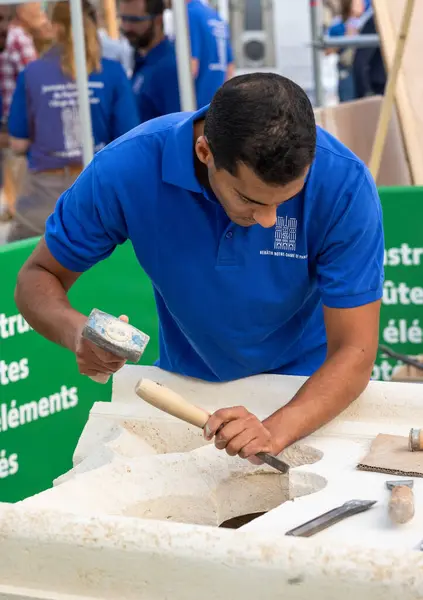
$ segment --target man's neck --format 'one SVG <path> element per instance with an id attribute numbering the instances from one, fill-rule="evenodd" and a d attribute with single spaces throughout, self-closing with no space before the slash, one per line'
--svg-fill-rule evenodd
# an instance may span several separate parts
<path id="1" fill-rule="evenodd" d="M 153 42 L 146 48 L 141 48 L 137 51 L 141 56 L 145 56 L 152 50 L 165 40 L 166 38 L 165 34 L 164 33 L 156 38 L 155 38 Z"/>

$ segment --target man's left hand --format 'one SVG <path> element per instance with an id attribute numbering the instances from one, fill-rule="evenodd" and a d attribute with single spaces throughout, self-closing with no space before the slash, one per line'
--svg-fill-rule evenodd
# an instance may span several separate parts
<path id="1" fill-rule="evenodd" d="M 260 452 L 275 453 L 274 441 L 270 432 L 257 417 L 249 412 L 245 407 L 240 406 L 217 410 L 209 419 L 204 428 L 204 434 L 206 439 L 211 440 L 215 435 L 215 447 L 221 450 L 226 450 L 227 454 L 231 456 L 239 455 L 242 458 L 248 459 L 255 464 L 261 464 L 261 461 L 254 456 Z"/>

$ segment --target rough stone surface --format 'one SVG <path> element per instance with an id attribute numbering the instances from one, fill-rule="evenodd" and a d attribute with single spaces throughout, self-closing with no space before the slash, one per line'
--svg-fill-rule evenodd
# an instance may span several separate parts
<path id="1" fill-rule="evenodd" d="M 416 550 L 423 535 L 423 514 L 419 509 L 423 495 L 423 479 L 415 479 L 416 514 L 408 524 L 394 526 L 388 516 L 389 493 L 384 482 L 394 477 L 355 469 L 377 432 L 408 436 L 409 428 L 423 423 L 423 398 L 420 384 L 371 382 L 362 396 L 337 419 L 312 436 L 286 450 L 281 457 L 292 466 L 288 475 L 282 475 L 266 466 L 256 467 L 236 457 L 232 458 L 205 442 L 199 430 L 161 413 L 138 398 L 133 391 L 138 378 L 147 377 L 165 384 L 210 412 L 222 406 L 243 404 L 262 419 L 288 401 L 303 383 L 304 377 L 260 376 L 226 384 L 208 384 L 171 375 L 153 367 L 126 367 L 115 377 L 112 403 L 95 403 L 74 455 L 74 468 L 54 482 L 53 488 L 15 505 L 0 504 L 0 599 L 92 599 L 183 600 L 227 598 L 244 600 L 317 597 L 325 600 L 388 599 L 409 600 L 423 597 L 423 553 Z M 308 540 L 285 537 L 286 531 L 352 498 L 378 500 L 372 509 L 342 522 Z M 236 531 L 216 527 L 226 521 L 242 515 L 266 512 Z"/>

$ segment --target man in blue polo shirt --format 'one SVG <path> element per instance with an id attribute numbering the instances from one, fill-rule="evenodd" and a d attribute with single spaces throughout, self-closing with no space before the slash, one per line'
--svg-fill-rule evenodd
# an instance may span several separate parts
<path id="1" fill-rule="evenodd" d="M 378 343 L 378 323 L 383 280 L 383 238 L 381 209 L 376 187 L 365 165 L 337 140 L 315 125 L 313 110 L 305 92 L 296 83 L 275 74 L 256 73 L 231 79 L 217 93 L 211 104 L 193 114 L 178 113 L 141 125 L 105 148 L 61 198 L 47 223 L 46 234 L 19 274 L 16 296 L 17 305 L 32 327 L 49 339 L 74 351 L 82 374 L 114 373 L 123 362 L 80 338 L 86 318 L 70 306 L 66 293 L 82 272 L 109 256 L 116 246 L 130 238 L 139 262 L 153 283 L 160 323 L 160 368 L 209 381 L 227 381 L 267 372 L 311 376 L 289 403 L 262 422 L 241 407 L 218 410 L 209 420 L 206 431 L 211 438 L 224 423 L 215 440 L 217 447 L 248 459 L 261 450 L 275 454 L 336 416 L 364 390 L 370 378 Z"/>
<path id="2" fill-rule="evenodd" d="M 176 60 L 174 45 L 164 34 L 163 15 L 165 8 L 164 0 L 121 0 L 119 4 L 122 31 L 134 49 L 134 66 L 132 76 L 132 86 L 136 98 L 141 122 L 180 110 L 180 104 Z"/>

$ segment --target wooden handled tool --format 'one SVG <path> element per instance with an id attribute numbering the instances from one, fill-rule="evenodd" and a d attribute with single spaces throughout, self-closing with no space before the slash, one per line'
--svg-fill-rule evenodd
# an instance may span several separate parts
<path id="1" fill-rule="evenodd" d="M 403 524 L 409 521 L 413 518 L 415 510 L 414 507 L 413 480 L 399 480 L 395 481 L 387 481 L 386 486 L 391 492 L 388 508 L 388 514 L 393 522 L 399 524 Z"/>
<path id="2" fill-rule="evenodd" d="M 135 391 L 138 396 L 150 404 L 163 411 L 197 427 L 203 429 L 210 416 L 208 412 L 190 403 L 181 396 L 172 390 L 156 382 L 146 379 L 141 379 L 136 386 Z M 267 453 L 261 453 L 256 454 L 259 459 L 283 473 L 289 472 L 289 465 L 283 461 Z"/>
<path id="3" fill-rule="evenodd" d="M 204 427 L 210 416 L 208 412 L 190 403 L 181 396 L 172 390 L 156 382 L 146 379 L 141 379 L 137 384 L 135 390 L 137 395 L 153 406 L 184 421 L 200 428 Z"/>

